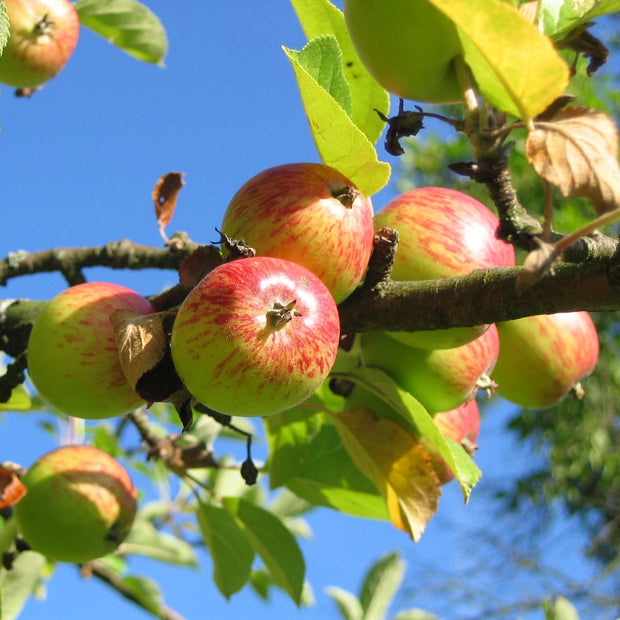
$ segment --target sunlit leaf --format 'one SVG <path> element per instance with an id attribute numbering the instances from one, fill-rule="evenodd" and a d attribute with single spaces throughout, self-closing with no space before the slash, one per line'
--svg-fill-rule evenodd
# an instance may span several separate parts
<path id="1" fill-rule="evenodd" d="M 227 497 L 222 500 L 224 506 L 236 520 L 239 525 L 266 566 L 274 580 L 292 599 L 298 606 L 301 602 L 305 571 L 305 564 L 303 556 L 296 540 L 282 522 L 276 516 L 254 504 L 237 497 Z"/>
<path id="2" fill-rule="evenodd" d="M 582 0 L 578 2 L 574 0 L 541 0 L 537 18 L 542 31 L 549 36 L 557 37 L 578 26 L 600 16 L 620 11 L 620 0 Z"/>
<path id="3" fill-rule="evenodd" d="M 317 149 L 323 162 L 337 169 L 348 178 L 369 197 L 384 187 L 389 179 L 391 169 L 388 163 L 378 161 L 376 151 L 372 143 L 357 126 L 331 93 L 320 84 L 320 76 L 312 73 L 316 66 L 316 42 L 310 41 L 301 52 L 284 48 L 294 70 L 305 110 Z M 320 37 L 318 45 L 322 45 L 327 39 L 333 42 L 324 48 L 326 57 L 325 62 L 339 62 L 333 55 L 335 37 Z"/>
<path id="4" fill-rule="evenodd" d="M 74 5 L 82 24 L 132 56 L 140 60 L 162 66 L 167 50 L 167 39 L 165 30 L 158 17 L 146 6 L 135 0 L 78 0 Z"/>
<path id="5" fill-rule="evenodd" d="M 254 549 L 243 530 L 228 510 L 220 507 L 208 505 L 201 505 L 197 512 L 198 521 L 202 534 L 211 554 L 213 565 L 213 579 L 220 592 L 227 598 L 242 588 L 249 580 L 255 555 Z"/>
<path id="6" fill-rule="evenodd" d="M 376 397 L 389 406 L 380 413 L 390 416 L 392 420 L 417 437 L 429 451 L 436 453 L 443 459 L 458 481 L 464 496 L 465 501 L 468 501 L 471 491 L 481 476 L 481 472 L 472 459 L 460 445 L 444 436 L 435 423 L 432 417 L 413 396 L 398 386 L 395 381 L 384 372 L 379 369 L 368 367 L 363 367 L 354 370 L 349 374 L 350 378 Z"/>
<path id="7" fill-rule="evenodd" d="M 354 516 L 381 519 L 388 519 L 383 499 L 373 484 L 359 470 L 344 447 L 329 415 L 324 412 L 298 407 L 279 414 L 263 418 L 269 446 L 269 460 L 270 482 L 272 488 L 285 486 L 297 495 L 314 504 L 326 506 Z"/>
<path id="8" fill-rule="evenodd" d="M 364 617 L 369 620 L 373 618 L 377 619 L 387 617 L 387 612 L 403 580 L 405 569 L 405 563 L 400 557 L 399 552 L 393 552 L 378 559 L 371 567 L 365 576 L 360 592 L 360 600 L 365 613 Z"/>
<path id="9" fill-rule="evenodd" d="M 614 121 L 604 113 L 595 109 L 580 107 L 569 107 L 558 111 L 553 119 L 535 123 L 535 129 L 529 132 L 526 143 L 527 158 L 539 175 L 551 183 L 558 186 L 564 196 L 578 196 L 587 198 L 599 214 L 616 209 L 620 204 L 620 169 L 618 165 L 618 133 Z"/>
<path id="10" fill-rule="evenodd" d="M 14 559 L 11 571 L 0 571 L 0 619 L 5 620 L 14 620 L 19 616 L 24 605 L 29 597 L 34 593 L 40 580 L 43 569 L 46 563 L 45 557 L 33 551 L 26 551 L 21 553 Z"/>
<path id="11" fill-rule="evenodd" d="M 481 94 L 495 107 L 527 121 L 541 112 L 565 90 L 569 80 L 569 68 L 554 48 L 550 39 L 544 35 L 509 3 L 502 0 L 487 0 L 473 3 L 469 0 L 427 0 L 451 19 L 457 25 L 464 50 L 465 61 L 471 70 Z"/>
<path id="12" fill-rule="evenodd" d="M 432 467 L 429 455 L 414 436 L 399 425 L 388 419 L 377 419 L 370 413 L 363 410 L 354 410 L 341 413 L 334 416 L 336 427 L 341 436 L 346 447 L 359 468 L 373 481 L 384 497 L 392 524 L 410 535 L 415 542 L 419 541 L 428 523 L 437 510 L 441 492 L 439 480 Z"/>
<path id="13" fill-rule="evenodd" d="M 175 536 L 158 530 L 151 522 L 144 519 L 136 519 L 128 536 L 122 545 L 123 553 L 142 555 L 165 563 L 186 566 L 197 566 L 197 562 L 194 549 L 189 543 Z"/>
<path id="14" fill-rule="evenodd" d="M 354 594 L 342 588 L 334 586 L 326 587 L 326 592 L 334 601 L 338 607 L 341 615 L 345 620 L 361 620 L 364 616 L 363 609 L 359 600 Z"/>
<path id="15" fill-rule="evenodd" d="M 375 143 L 383 131 L 384 123 L 374 110 L 378 110 L 387 116 L 390 103 L 388 94 L 369 73 L 359 58 L 350 38 L 342 11 L 335 6 L 328 0 L 290 0 L 294 8 L 308 40 L 327 34 L 333 35 L 337 40 L 342 56 L 342 71 L 349 84 L 352 104 L 351 116 L 353 121 L 364 133 L 371 142 Z"/>
<path id="16" fill-rule="evenodd" d="M 5 6 L 3 2 L 0 2 L 0 56 L 8 40 L 9 36 L 9 23 L 7 14 Z"/>
<path id="17" fill-rule="evenodd" d="M 140 575 L 128 575 L 121 578 L 122 585 L 127 589 L 138 604 L 150 612 L 157 617 L 161 615 L 161 607 L 164 601 L 159 585 L 153 580 Z"/>

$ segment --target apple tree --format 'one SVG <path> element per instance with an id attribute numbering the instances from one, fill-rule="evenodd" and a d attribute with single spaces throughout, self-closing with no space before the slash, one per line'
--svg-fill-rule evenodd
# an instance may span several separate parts
<path id="1" fill-rule="evenodd" d="M 90 248 L 67 247 L 8 256 L 0 260 L 0 282 L 54 270 L 66 277 L 67 289 L 52 300 L 8 300 L 0 304 L 0 345 L 9 360 L 0 381 L 0 400 L 5 411 L 43 411 L 83 430 L 83 442 L 123 463 L 122 473 L 101 472 L 63 500 L 66 511 L 100 512 L 90 530 L 98 537 L 111 509 L 92 497 L 116 487 L 126 470 L 179 480 L 177 513 L 163 513 L 161 504 L 117 501 L 120 512 L 106 528 L 101 553 L 80 555 L 61 527 L 52 545 L 41 545 L 36 516 L 44 517 L 46 466 L 58 476 L 63 491 L 81 471 L 79 458 L 57 472 L 44 455 L 38 463 L 3 463 L 0 499 L 2 517 L 0 593 L 15 615 L 39 581 L 46 562 L 72 561 L 157 617 L 171 617 L 156 586 L 142 576 L 126 578 L 132 555 L 142 553 L 176 564 L 195 565 L 194 531 L 211 553 L 215 586 L 228 598 L 249 584 L 262 594 L 271 586 L 284 590 L 298 606 L 304 602 L 305 564 L 296 536 L 295 518 L 319 505 L 361 518 L 382 519 L 416 542 L 439 509 L 442 485 L 452 481 L 472 503 L 480 473 L 474 458 L 480 417 L 476 399 L 510 398 L 533 410 L 588 397 L 587 382 L 599 359 L 599 342 L 589 313 L 619 310 L 618 240 L 605 232 L 620 215 L 616 127 L 610 115 L 570 94 L 571 82 L 594 74 L 607 60 L 607 48 L 588 31 L 592 20 L 618 10 L 615 0 L 600 0 L 575 7 L 571 3 L 445 0 L 345 0 L 343 11 L 328 0 L 290 0 L 308 40 L 302 50 L 284 49 L 296 79 L 320 163 L 309 166 L 284 161 L 247 182 L 227 207 L 217 244 L 192 239 L 191 231 L 166 234 L 184 183 L 182 173 L 163 174 L 153 189 L 154 209 L 164 248 L 122 243 Z M 0 79 L 24 96 L 46 96 L 38 91 L 78 49 L 75 19 L 142 61 L 161 64 L 166 50 L 165 29 L 150 9 L 134 0 L 4 0 L 0 17 Z M 457 190 L 424 182 L 398 199 L 405 207 L 369 203 L 388 182 L 392 169 L 383 154 L 401 155 L 430 118 L 464 140 L 463 158 L 449 163 L 452 173 L 469 180 Z M 158 293 L 87 281 L 84 270 L 93 267 L 173 270 L 179 283 Z M 511 169 L 515 143 L 545 189 L 542 208 L 522 201 Z M 555 231 L 556 207 L 576 197 L 584 200 L 589 218 L 566 233 Z M 242 456 L 233 461 L 220 455 L 220 440 L 232 436 L 243 441 Z M 254 463 L 252 437 L 263 434 L 270 452 L 265 463 Z M 144 448 L 136 454 L 126 443 L 126 427 L 137 430 Z"/>

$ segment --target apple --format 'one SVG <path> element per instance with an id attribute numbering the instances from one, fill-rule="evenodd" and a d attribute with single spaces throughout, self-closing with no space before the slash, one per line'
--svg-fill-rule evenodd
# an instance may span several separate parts
<path id="1" fill-rule="evenodd" d="M 52 560 L 77 563 L 87 562 L 113 552 L 129 533 L 136 513 L 137 503 L 136 491 L 126 470 L 110 455 L 94 447 L 82 445 L 73 445 L 59 448 L 43 456 L 28 469 L 22 480 L 28 493 L 15 505 L 15 518 L 21 534 L 31 548 Z"/>
<path id="2" fill-rule="evenodd" d="M 129 309 L 142 314 L 156 312 L 149 302 L 135 291 L 117 284 L 104 282 L 93 282 L 76 285 L 61 292 L 48 303 L 35 322 L 29 338 L 27 352 L 29 376 L 42 397 L 57 409 L 71 416 L 88 419 L 104 419 L 125 413 L 145 403 L 128 382 L 120 364 L 116 341 L 109 318 L 114 311 L 121 309 Z"/>
<path id="3" fill-rule="evenodd" d="M 500 353 L 492 378 L 497 384 L 497 393 L 510 401 L 523 407 L 537 409 L 548 408 L 560 402 L 580 380 L 591 374 L 597 364 L 599 353 L 599 343 L 597 331 L 590 315 L 585 311 L 571 312 L 532 316 L 504 322 L 497 324 L 500 341 Z"/>
<path id="4" fill-rule="evenodd" d="M 298 263 L 311 271 L 323 281 L 338 303 L 347 297 L 363 279 L 373 247 L 373 211 L 371 203 L 353 183 L 333 167 L 317 163 L 292 163 L 269 168 L 249 179 L 233 197 L 225 212 L 221 229 L 230 238 L 244 241 L 256 250 L 256 254 L 281 258 Z"/>
<path id="5" fill-rule="evenodd" d="M 9 38 L 6 46 L 0 57 L 0 82 L 20 88 L 40 86 L 58 74 L 70 57 L 78 41 L 80 23 L 77 12 L 72 3 L 67 0 L 4 0 L 10 25 Z"/>
<path id="6" fill-rule="evenodd" d="M 377 81 L 388 91 L 402 98 L 432 103 L 445 103 L 462 101 L 462 96 L 453 60 L 463 52 L 457 29 L 447 17 L 426 0 L 344 0 L 344 14 L 348 30 L 354 46 L 362 62 Z"/>
<path id="7" fill-rule="evenodd" d="M 486 332 L 472 341 L 457 348 L 432 350 L 418 349 L 399 342 L 383 332 L 369 332 L 361 335 L 362 362 L 367 366 L 378 368 L 389 374 L 399 386 L 411 394 L 432 414 L 453 409 L 472 397 L 494 368 L 499 352 L 499 341 L 497 329 L 493 323 Z"/>
<path id="8" fill-rule="evenodd" d="M 179 308 L 171 333 L 171 355 L 177 372 L 188 391 L 205 406 L 223 414 L 242 416 L 263 416 L 283 411 L 300 403 L 312 395 L 328 375 L 336 359 L 340 337 L 339 315 L 334 299 L 322 281 L 305 267 L 283 259 L 265 256 L 233 260 L 220 265 L 206 275 L 192 290 Z"/>
<path id="9" fill-rule="evenodd" d="M 403 193 L 384 206 L 374 217 L 376 230 L 385 226 L 396 229 L 399 233 L 399 243 L 391 276 L 394 280 L 411 281 L 438 279 L 468 274 L 474 270 L 515 265 L 515 255 L 513 246 L 497 237 L 497 231 L 500 223 L 496 215 L 482 203 L 462 192 L 444 187 L 422 187 Z M 391 336 L 411 346 L 433 349 L 457 347 L 480 336 L 487 329 L 488 325 L 413 332 L 390 332 Z"/>
<path id="10" fill-rule="evenodd" d="M 436 424 L 444 435 L 462 446 L 472 457 L 475 451 L 480 427 L 480 416 L 478 403 L 474 398 L 449 411 L 439 412 L 433 416 Z M 435 454 L 431 454 L 431 462 L 442 485 L 450 482 L 455 476 L 442 458 Z"/>

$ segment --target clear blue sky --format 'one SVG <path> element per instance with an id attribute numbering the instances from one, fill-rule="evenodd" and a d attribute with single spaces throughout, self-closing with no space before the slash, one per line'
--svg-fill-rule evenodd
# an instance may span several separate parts
<path id="1" fill-rule="evenodd" d="M 215 229 L 230 198 L 243 182 L 262 169 L 281 163 L 318 160 L 290 66 L 280 46 L 302 48 L 305 39 L 289 2 L 230 0 L 220 3 L 148 1 L 167 27 L 170 48 L 165 70 L 138 62 L 83 28 L 76 51 L 64 71 L 31 99 L 14 99 L 11 88 L 2 88 L 0 100 L 0 210 L 1 214 L 0 255 L 20 249 L 31 251 L 68 246 L 92 246 L 127 238 L 140 244 L 160 245 L 150 194 L 157 177 L 168 171 L 184 171 L 186 184 L 168 233 L 185 229 L 196 242 L 215 241 Z M 265 605 L 247 588 L 227 602 L 214 587 L 208 557 L 199 572 L 139 561 L 131 569 L 158 579 L 168 604 L 190 619 L 338 618 L 335 607 L 323 592 L 328 584 L 356 591 L 364 572 L 379 555 L 399 549 L 408 564 L 408 578 L 432 567 L 456 571 L 468 558 L 459 536 L 470 525 L 492 517 L 485 496 L 502 473 L 526 461 L 500 430 L 510 410 L 499 406 L 491 411 L 483 424 L 478 461 L 486 474 L 466 508 L 456 484 L 445 487 L 439 511 L 418 546 L 386 523 L 358 520 L 321 509 L 308 517 L 315 536 L 301 543 L 307 560 L 307 575 L 316 596 L 316 606 L 298 611 L 286 596 L 275 593 L 273 604 Z M 26 620 L 79 618 L 138 620 L 148 615 L 93 580 L 82 582 L 74 566 L 60 566 L 49 585 L 47 603 L 29 602 L 22 617 Z M 28 464 L 53 447 L 49 435 L 37 428 L 39 417 L 8 414 L 0 418 L 0 458 Z M 174 273 L 87 271 L 89 279 L 111 279 L 149 295 L 176 281 Z M 66 286 L 57 274 L 15 279 L 0 293 L 0 298 L 50 298 Z M 397 607 L 425 606 L 434 610 L 432 595 L 400 601 Z M 376 210 L 393 195 L 389 188 L 374 198 Z M 560 550 L 564 555 L 581 543 L 574 536 Z"/>

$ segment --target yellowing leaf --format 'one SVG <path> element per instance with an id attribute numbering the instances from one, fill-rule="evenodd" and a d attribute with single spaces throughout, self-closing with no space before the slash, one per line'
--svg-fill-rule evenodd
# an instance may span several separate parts
<path id="1" fill-rule="evenodd" d="M 432 467 L 428 454 L 413 435 L 389 419 L 377 419 L 369 412 L 362 410 L 342 412 L 334 416 L 334 422 L 346 448 L 356 465 L 368 478 L 372 480 L 385 499 L 391 521 L 394 526 L 408 533 L 418 543 L 427 524 L 437 510 L 439 497 L 441 493 L 439 481 Z"/>
<path id="2" fill-rule="evenodd" d="M 319 155 L 324 163 L 337 169 L 348 178 L 367 196 L 372 196 L 387 184 L 391 171 L 390 164 L 377 160 L 377 153 L 372 143 L 355 123 L 330 92 L 321 85 L 317 77 L 310 73 L 305 63 L 304 50 L 300 52 L 284 48 L 294 70 L 305 110 Z M 308 50 L 312 49 L 316 46 L 310 41 Z M 329 49 L 325 53 L 332 53 Z"/>
<path id="3" fill-rule="evenodd" d="M 552 120 L 536 122 L 534 130 L 529 133 L 526 143 L 526 154 L 529 161 L 541 177 L 557 186 L 564 196 L 580 196 L 588 199 L 599 214 L 610 211 L 620 206 L 620 169 L 618 165 L 618 135 L 616 126 L 613 120 L 601 111 L 583 107 L 570 107 L 558 111 Z"/>
<path id="4" fill-rule="evenodd" d="M 119 352 L 119 357 L 122 369 L 129 383 L 135 388 L 138 382 L 145 373 L 154 368 L 166 353 L 166 344 L 164 331 L 160 315 L 156 314 L 142 315 L 131 310 L 117 310 L 110 317 L 110 322 L 113 328 Z"/>
<path id="5" fill-rule="evenodd" d="M 550 39 L 538 31 L 537 27 L 506 0 L 486 0 L 482 3 L 469 0 L 427 0 L 451 19 L 459 29 L 465 60 L 472 72 L 480 92 L 493 106 L 527 121 L 539 114 L 565 90 L 569 80 L 569 68 L 554 48 Z"/>

